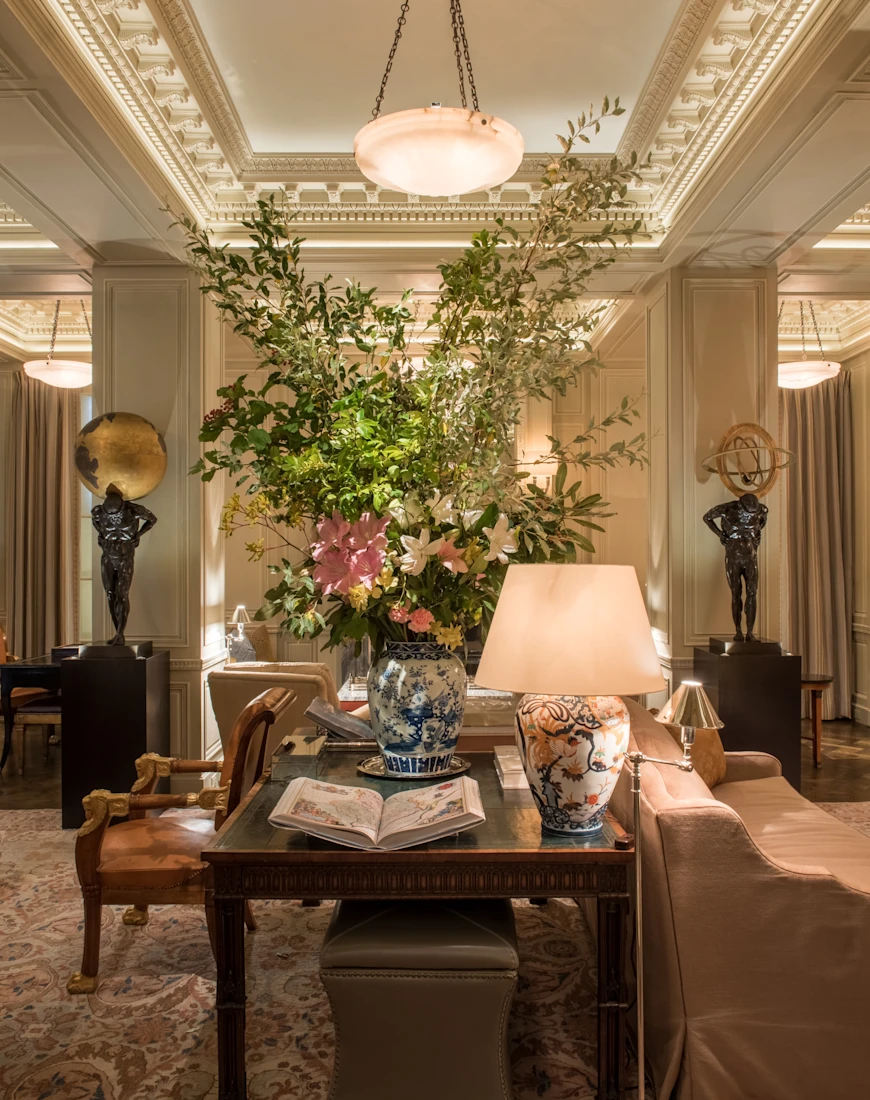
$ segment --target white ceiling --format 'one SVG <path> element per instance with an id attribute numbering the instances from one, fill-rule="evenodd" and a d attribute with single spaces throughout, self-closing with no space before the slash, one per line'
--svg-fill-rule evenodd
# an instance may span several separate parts
<path id="1" fill-rule="evenodd" d="M 400 0 L 333 0 L 321 5 L 299 0 L 189 0 L 255 153 L 346 153 L 352 149 L 354 133 L 368 120 L 379 87 L 400 8 Z M 550 152 L 556 145 L 554 134 L 563 131 L 566 117 L 600 104 L 602 95 L 619 96 L 628 113 L 605 123 L 599 136 L 586 151 L 614 151 L 680 6 L 679 0 L 537 0 L 466 0 L 463 9 L 481 110 L 504 117 L 522 131 L 528 153 Z M 459 105 L 448 0 L 412 0 L 385 98 L 384 112 L 441 102 L 445 105 Z"/>

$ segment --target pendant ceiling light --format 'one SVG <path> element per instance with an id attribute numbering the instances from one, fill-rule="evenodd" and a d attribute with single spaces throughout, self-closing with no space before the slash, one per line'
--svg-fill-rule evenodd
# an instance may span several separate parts
<path id="1" fill-rule="evenodd" d="M 804 301 L 799 301 L 801 324 L 802 356 L 801 360 L 780 363 L 778 370 L 778 384 L 780 388 L 798 389 L 809 388 L 836 376 L 841 368 L 841 363 L 827 360 L 824 355 L 817 322 L 812 301 L 808 303 L 819 351 L 819 359 L 808 359 L 806 347 L 806 334 L 804 310 Z M 783 306 L 781 304 L 779 314 L 781 319 Z"/>
<path id="2" fill-rule="evenodd" d="M 60 306 L 60 299 L 56 305 L 52 331 L 50 349 L 46 359 L 24 362 L 23 367 L 26 374 L 47 384 L 60 388 L 83 388 L 92 382 L 92 367 L 91 363 L 54 358 Z M 89 338 L 93 339 L 83 300 L 81 306 Z"/>
<path id="3" fill-rule="evenodd" d="M 384 115 L 380 114 L 387 83 L 410 3 L 406 0 L 402 5 L 394 39 L 370 122 L 357 133 L 354 143 L 355 159 L 362 173 L 369 179 L 387 189 L 425 196 L 459 195 L 488 189 L 503 183 L 515 173 L 521 164 L 524 148 L 522 136 L 516 128 L 499 117 L 480 113 L 460 0 L 451 0 L 450 8 L 462 108 L 443 107 L 439 104 Z M 466 95 L 466 75 L 473 105 L 468 107 Z"/>

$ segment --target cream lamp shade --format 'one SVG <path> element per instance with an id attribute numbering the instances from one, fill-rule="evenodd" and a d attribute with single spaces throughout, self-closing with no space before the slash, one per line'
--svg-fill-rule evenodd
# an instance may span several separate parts
<path id="1" fill-rule="evenodd" d="M 235 609 L 231 621 L 235 624 L 251 623 L 250 614 L 248 613 L 245 605 L 238 605 Z"/>
<path id="2" fill-rule="evenodd" d="M 660 691 L 665 685 L 643 598 L 633 566 L 541 563 L 509 566 L 475 679 L 482 686 L 527 694 L 586 696 L 633 694 Z"/>

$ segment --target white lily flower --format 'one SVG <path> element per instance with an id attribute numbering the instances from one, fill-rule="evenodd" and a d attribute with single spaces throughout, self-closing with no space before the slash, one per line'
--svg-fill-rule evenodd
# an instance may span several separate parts
<path id="1" fill-rule="evenodd" d="M 441 537 L 430 543 L 430 532 L 428 528 L 424 528 L 420 533 L 419 539 L 409 536 L 401 536 L 401 542 L 406 552 L 399 560 L 401 571 L 415 576 L 422 572 L 430 556 L 437 554 L 443 542 Z"/>
<path id="2" fill-rule="evenodd" d="M 508 555 L 515 553 L 517 548 L 512 534 L 508 526 L 508 518 L 501 513 L 494 527 L 490 528 L 484 527 L 482 532 L 488 537 L 490 545 L 484 560 L 491 561 L 498 560 L 501 564 L 508 565 Z"/>
<path id="3" fill-rule="evenodd" d="M 394 500 L 389 503 L 386 510 L 401 526 L 406 529 L 422 520 L 423 516 L 423 510 L 418 495 L 412 492 L 407 494 L 403 500 Z"/>
<path id="4" fill-rule="evenodd" d="M 476 524 L 483 514 L 483 509 L 477 509 L 475 510 L 467 510 L 462 512 L 462 520 L 465 527 L 469 529 L 473 527 Z"/>
<path id="5" fill-rule="evenodd" d="M 454 507 L 454 502 L 452 497 L 443 497 L 440 493 L 436 492 L 435 496 L 429 499 L 426 504 L 430 511 L 434 521 L 439 524 L 448 523 L 452 525 L 456 522 L 456 511 Z"/>

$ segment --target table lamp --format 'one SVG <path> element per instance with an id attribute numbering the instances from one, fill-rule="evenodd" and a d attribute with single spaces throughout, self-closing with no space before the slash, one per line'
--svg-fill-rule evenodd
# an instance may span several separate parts
<path id="1" fill-rule="evenodd" d="M 544 829 L 549 832 L 574 835 L 593 833 L 600 828 L 628 746 L 630 724 L 628 710 L 619 695 L 660 691 L 665 686 L 638 580 L 632 566 L 540 563 L 509 566 L 475 679 L 480 686 L 525 693 L 515 714 L 518 747 Z"/>

